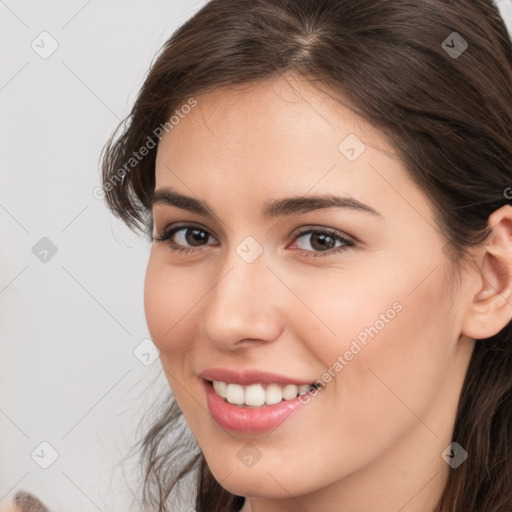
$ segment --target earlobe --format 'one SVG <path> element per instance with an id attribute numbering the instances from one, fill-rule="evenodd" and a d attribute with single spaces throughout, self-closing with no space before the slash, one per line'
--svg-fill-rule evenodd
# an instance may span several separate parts
<path id="1" fill-rule="evenodd" d="M 479 284 L 478 290 L 473 296 L 464 320 L 463 333 L 475 339 L 483 339 L 488 338 L 496 334 L 511 321 L 512 317 L 512 208 L 509 204 L 493 212 L 489 219 L 488 224 L 491 229 L 489 239 L 484 248 L 477 267 L 475 276 Z"/>

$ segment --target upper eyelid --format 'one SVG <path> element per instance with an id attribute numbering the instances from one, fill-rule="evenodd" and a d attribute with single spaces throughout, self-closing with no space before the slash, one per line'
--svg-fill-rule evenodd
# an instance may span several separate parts
<path id="1" fill-rule="evenodd" d="M 193 228 L 199 228 L 202 230 L 207 232 L 217 238 L 217 236 L 211 229 L 204 227 L 200 224 L 190 222 L 190 223 L 185 222 L 183 223 L 177 222 L 178 226 L 174 226 L 175 222 L 166 227 L 164 227 L 160 233 L 157 232 L 153 234 L 153 238 L 160 236 L 164 236 L 169 235 L 178 231 L 182 229 Z"/>
<path id="2" fill-rule="evenodd" d="M 306 225 L 295 230 L 290 234 L 293 238 L 292 243 L 300 236 L 312 233 L 313 232 L 327 232 L 333 234 L 335 237 L 340 238 L 348 242 L 355 244 L 360 242 L 356 238 L 344 232 L 331 227 L 315 225 Z M 154 236 L 170 236 L 183 229 L 192 228 L 199 228 L 205 231 L 210 235 L 217 239 L 217 235 L 207 228 L 198 223 L 190 222 L 178 223 L 177 227 L 172 224 L 165 228 L 160 235 L 156 234 Z"/>

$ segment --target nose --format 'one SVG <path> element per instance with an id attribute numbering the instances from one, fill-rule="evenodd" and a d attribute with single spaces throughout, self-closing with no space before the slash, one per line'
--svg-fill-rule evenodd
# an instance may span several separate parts
<path id="1" fill-rule="evenodd" d="M 272 272 L 267 268 L 265 260 L 262 255 L 251 263 L 247 263 L 233 250 L 231 255 L 227 259 L 213 282 L 211 291 L 206 295 L 201 324 L 203 333 L 210 342 L 218 348 L 225 350 L 234 350 L 243 347 L 271 342 L 278 338 L 282 329 L 277 301 L 279 296 L 276 289 L 278 285 Z"/>

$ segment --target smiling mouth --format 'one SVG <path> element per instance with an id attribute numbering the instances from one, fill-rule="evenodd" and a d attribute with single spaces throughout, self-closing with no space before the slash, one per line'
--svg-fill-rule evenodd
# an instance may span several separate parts
<path id="1" fill-rule="evenodd" d="M 315 383 L 302 385 L 270 383 L 271 384 L 259 384 L 243 385 L 214 380 L 205 380 L 212 386 L 215 393 L 229 403 L 243 407 L 260 407 L 268 405 L 274 405 L 284 401 L 292 400 L 307 393 L 313 389 L 317 389 L 318 385 Z"/>

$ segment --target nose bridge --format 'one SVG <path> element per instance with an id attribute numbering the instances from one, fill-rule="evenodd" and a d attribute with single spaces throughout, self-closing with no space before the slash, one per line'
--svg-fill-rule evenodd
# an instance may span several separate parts
<path id="1" fill-rule="evenodd" d="M 262 247 L 252 237 L 248 237 L 235 247 L 230 249 L 219 268 L 218 276 L 206 298 L 206 304 L 203 314 L 203 328 L 206 335 L 213 343 L 226 348 L 231 348 L 239 341 L 246 339 L 257 340 L 271 340 L 277 337 L 279 329 L 279 320 L 273 306 L 273 302 L 268 299 L 272 296 L 269 286 L 271 273 L 267 267 Z"/>

